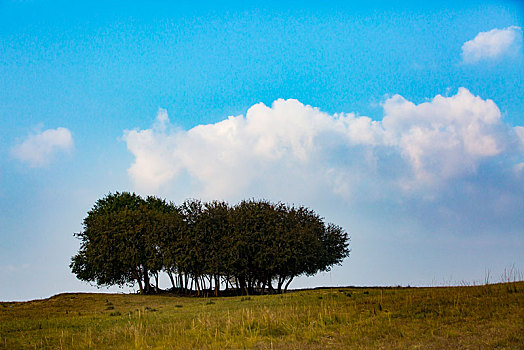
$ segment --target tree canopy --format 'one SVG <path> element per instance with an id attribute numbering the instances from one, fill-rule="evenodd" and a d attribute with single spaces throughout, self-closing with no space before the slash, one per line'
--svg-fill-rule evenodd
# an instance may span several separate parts
<path id="1" fill-rule="evenodd" d="M 292 280 L 299 275 L 312 275 L 320 271 L 328 271 L 349 255 L 349 236 L 340 226 L 328 223 L 311 209 L 301 206 L 297 207 L 263 200 L 245 200 L 233 206 L 221 201 L 204 202 L 193 199 L 187 200 L 179 206 L 160 198 L 151 196 L 143 198 L 133 193 L 117 192 L 98 200 L 83 221 L 83 230 L 74 235 L 82 241 L 79 252 L 72 257 L 70 267 L 80 280 L 93 282 L 100 286 L 115 285 L 138 285 L 141 293 L 159 292 L 158 277 L 160 272 L 166 272 L 172 283 L 171 291 L 200 294 L 213 292 L 217 295 L 221 292 L 249 294 L 258 293 L 279 293 L 286 290 Z M 150 284 L 154 276 L 155 285 Z"/>

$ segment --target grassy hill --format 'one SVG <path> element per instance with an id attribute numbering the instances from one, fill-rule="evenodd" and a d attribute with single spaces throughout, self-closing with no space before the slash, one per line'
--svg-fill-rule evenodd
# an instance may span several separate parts
<path id="1" fill-rule="evenodd" d="M 463 349 L 524 349 L 524 281 L 494 285 L 459 287 L 407 288 L 335 288 L 291 292 L 284 295 L 212 298 L 107 294 L 61 294 L 44 300 L 0 303 L 0 348 L 13 349 L 23 348 L 136 349 L 246 348 L 265 349 L 281 348 L 290 349 L 375 349 L 379 348 L 418 349 L 458 348 Z"/>

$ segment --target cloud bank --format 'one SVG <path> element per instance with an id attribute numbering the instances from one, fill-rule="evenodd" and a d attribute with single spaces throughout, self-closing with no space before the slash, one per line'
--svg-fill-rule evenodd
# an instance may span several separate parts
<path id="1" fill-rule="evenodd" d="M 522 44 L 522 29 L 517 26 L 512 26 L 502 29 L 493 29 L 487 32 L 481 32 L 473 39 L 464 43 L 462 47 L 462 57 L 464 63 L 475 63 L 479 61 L 499 58 L 509 53 L 513 53 L 518 51 Z"/>
<path id="2" fill-rule="evenodd" d="M 15 158 L 23 162 L 28 164 L 32 167 L 40 167 L 48 165 L 58 154 L 70 152 L 74 147 L 73 137 L 70 131 L 67 128 L 59 127 L 55 129 L 48 129 L 38 134 L 30 135 L 21 143 L 15 146 L 11 151 L 11 155 Z"/>
<path id="3" fill-rule="evenodd" d="M 260 103 L 250 107 L 245 116 L 231 116 L 218 123 L 198 126 L 186 131 L 173 128 L 165 110 L 160 110 L 155 123 L 149 130 L 125 130 L 123 138 L 135 159 L 128 171 L 138 191 L 153 192 L 187 175 L 198 196 L 216 198 L 231 198 L 262 194 L 268 196 L 311 191 L 328 192 L 352 202 L 356 198 L 380 198 L 391 194 L 420 197 L 432 195 L 455 181 L 474 178 L 482 166 L 501 159 L 510 159 L 511 167 L 517 166 L 522 159 L 522 127 L 514 128 L 504 123 L 499 109 L 493 101 L 476 96 L 464 88 L 460 88 L 455 96 L 447 97 L 438 95 L 430 101 L 417 105 L 396 94 L 383 103 L 384 116 L 381 122 L 352 113 L 329 114 L 295 100 L 276 100 L 270 107 Z"/>

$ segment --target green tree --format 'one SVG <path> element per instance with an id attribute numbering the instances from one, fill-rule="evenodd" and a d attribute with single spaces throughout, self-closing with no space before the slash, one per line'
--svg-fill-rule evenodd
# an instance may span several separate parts
<path id="1" fill-rule="evenodd" d="M 348 235 L 340 226 L 325 223 L 323 218 L 310 209 L 302 206 L 295 207 L 263 200 L 248 200 L 231 207 L 225 202 L 216 201 L 205 203 L 194 199 L 186 200 L 180 207 L 152 195 L 144 199 L 134 193 L 118 192 L 98 200 L 83 221 L 83 230 L 75 235 L 82 241 L 79 251 L 72 259 L 70 266 L 79 279 L 102 285 L 138 285 L 141 293 L 152 293 L 150 278 L 155 277 L 155 292 L 159 291 L 158 285 L 159 273 L 164 270 L 170 278 L 174 290 L 189 292 L 195 287 L 198 294 L 213 288 L 217 296 L 222 284 L 234 286 L 242 293 L 264 292 L 266 288 L 271 292 L 285 292 L 293 279 L 301 275 L 312 275 L 320 271 L 328 271 L 333 265 L 340 264 L 349 254 Z"/>
<path id="2" fill-rule="evenodd" d="M 98 200 L 83 221 L 83 230 L 74 235 L 81 240 L 80 250 L 72 259 L 70 267 L 80 280 L 94 282 L 98 285 L 133 285 L 137 282 L 141 293 L 150 293 L 150 275 L 157 275 L 162 268 L 162 257 L 158 242 L 159 232 L 166 229 L 170 220 L 170 216 L 163 212 L 162 207 L 168 205 L 160 200 L 150 197 L 145 200 L 136 194 L 126 192 L 120 193 L 116 192 Z"/>
<path id="3" fill-rule="evenodd" d="M 199 238 L 200 245 L 204 251 L 203 257 L 204 261 L 204 273 L 208 276 L 210 289 L 214 284 L 215 295 L 218 295 L 220 289 L 221 277 L 227 278 L 229 271 L 229 258 L 231 243 L 231 210 L 228 204 L 222 201 L 212 201 L 214 202 L 204 203 L 203 210 L 198 218 L 196 225 Z"/>
<path id="4" fill-rule="evenodd" d="M 172 260 L 170 260 L 168 245 L 172 242 L 176 242 L 181 232 L 184 228 L 182 217 L 178 208 L 172 203 L 154 196 L 148 196 L 145 201 L 145 205 L 141 209 L 144 228 L 143 237 L 145 241 L 146 256 L 148 263 L 149 273 L 155 277 L 155 288 L 157 292 L 159 291 L 158 284 L 159 272 L 163 270 L 168 274 L 174 287 L 175 285 L 172 273 L 176 272 L 176 264 L 172 264 Z"/>

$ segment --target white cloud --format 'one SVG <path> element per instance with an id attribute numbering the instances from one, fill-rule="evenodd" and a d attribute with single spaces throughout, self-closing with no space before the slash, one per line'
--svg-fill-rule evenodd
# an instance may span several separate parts
<path id="1" fill-rule="evenodd" d="M 437 188 L 451 179 L 463 178 L 475 173 L 482 162 L 500 154 L 507 149 L 507 144 L 516 134 L 502 122 L 500 112 L 495 103 L 473 95 L 466 88 L 461 88 L 456 95 L 450 97 L 436 96 L 433 100 L 417 105 L 397 95 L 383 102 L 384 116 L 383 121 L 374 121 L 368 117 L 342 113 L 331 115 L 295 100 L 276 100 L 270 108 L 262 103 L 252 106 L 244 116 L 232 116 L 215 124 L 199 125 L 187 131 L 173 130 L 164 110 L 160 112 L 152 129 L 125 131 L 124 139 L 130 152 L 135 156 L 135 161 L 129 169 L 129 173 L 139 191 L 155 191 L 184 174 L 197 184 L 197 194 L 206 197 L 226 198 L 237 195 L 274 194 L 280 195 L 308 191 L 326 191 L 350 198 L 360 191 L 379 196 L 395 187 L 401 190 Z"/>
<path id="2" fill-rule="evenodd" d="M 521 146 L 524 147 L 524 127 L 522 126 L 518 126 L 514 127 L 515 132 L 520 140 Z"/>
<path id="3" fill-rule="evenodd" d="M 524 149 L 524 127 L 521 126 L 517 126 L 513 128 L 520 142 L 520 147 L 523 151 Z M 516 164 L 514 168 L 517 173 L 523 173 L 524 175 L 524 162 L 522 162 L 517 164 Z"/>
<path id="4" fill-rule="evenodd" d="M 56 129 L 49 129 L 37 134 L 30 135 L 21 143 L 15 146 L 11 151 L 11 155 L 17 159 L 28 164 L 33 167 L 39 167 L 48 165 L 56 155 L 62 152 L 69 152 L 73 149 L 74 145 L 73 139 L 70 131 L 67 128 L 59 127 Z"/>
<path id="5" fill-rule="evenodd" d="M 503 29 L 493 29 L 487 32 L 481 32 L 473 39 L 464 43 L 462 47 L 462 57 L 464 63 L 475 63 L 481 60 L 488 59 L 494 59 L 510 53 L 518 52 L 519 49 L 522 43 L 522 29 L 517 26 L 511 26 Z"/>
<path id="6" fill-rule="evenodd" d="M 473 96 L 466 88 L 460 88 L 456 96 L 446 97 L 437 95 L 432 101 L 416 105 L 397 95 L 387 100 L 384 104 L 385 115 L 382 124 L 390 143 L 398 147 L 403 157 L 408 160 L 413 168 L 416 182 L 433 183 L 460 176 L 474 173 L 482 159 L 494 156 L 503 151 L 506 146 L 506 129 L 502 123 L 500 111 L 493 101 Z"/>

